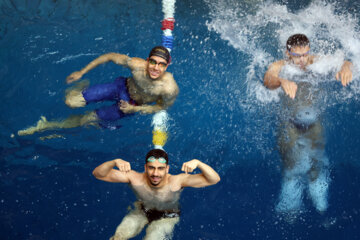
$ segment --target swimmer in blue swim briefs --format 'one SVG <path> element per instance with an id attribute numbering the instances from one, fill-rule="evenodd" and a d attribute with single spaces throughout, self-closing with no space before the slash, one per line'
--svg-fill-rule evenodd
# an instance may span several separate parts
<path id="1" fill-rule="evenodd" d="M 131 58 L 125 55 L 116 53 L 110 53 L 102 55 L 91 62 L 84 68 L 71 74 L 66 79 L 67 83 L 71 83 L 81 79 L 83 75 L 99 65 L 110 61 L 131 69 L 132 77 L 117 77 L 114 82 L 90 86 L 86 86 L 85 81 L 81 82 L 76 86 L 67 90 L 65 102 L 69 107 L 74 108 L 83 107 L 90 103 L 106 101 L 113 101 L 113 105 L 102 107 L 84 115 L 78 115 L 72 116 L 62 121 L 47 121 L 45 117 L 41 117 L 36 126 L 18 131 L 18 135 L 28 135 L 36 132 L 61 128 L 71 128 L 90 125 L 103 125 L 103 123 L 114 121 L 137 112 L 144 114 L 148 114 L 157 112 L 166 109 L 173 104 L 179 92 L 179 89 L 171 73 L 166 71 L 171 59 L 170 54 L 166 48 L 161 46 L 157 46 L 152 49 L 149 56 L 146 60 L 139 58 Z"/>

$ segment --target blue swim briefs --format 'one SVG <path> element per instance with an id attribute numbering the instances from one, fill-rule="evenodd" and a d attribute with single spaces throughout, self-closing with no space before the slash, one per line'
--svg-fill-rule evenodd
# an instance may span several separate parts
<path id="1" fill-rule="evenodd" d="M 110 106 L 106 106 L 95 110 L 96 113 L 99 119 L 105 121 L 114 121 L 119 119 L 125 116 L 131 114 L 126 114 L 119 109 L 118 102 L 122 100 L 126 101 L 133 105 L 137 105 L 131 98 L 128 91 L 126 83 L 128 79 L 123 77 L 118 77 L 114 82 L 110 83 L 100 84 L 92 86 L 86 89 L 82 92 L 84 98 L 87 104 L 94 102 L 107 101 L 116 101 L 116 103 Z"/>

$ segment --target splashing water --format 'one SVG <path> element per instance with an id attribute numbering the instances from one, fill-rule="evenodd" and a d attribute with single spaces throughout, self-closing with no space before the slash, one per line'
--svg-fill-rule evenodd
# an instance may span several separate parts
<path id="1" fill-rule="evenodd" d="M 251 62 L 247 67 L 248 71 L 246 77 L 247 93 L 250 104 L 255 99 L 258 105 L 263 106 L 263 103 L 278 102 L 281 91 L 269 91 L 262 85 L 263 77 L 268 65 L 276 59 L 280 59 L 284 57 L 286 39 L 291 35 L 297 33 L 304 33 L 311 40 L 312 54 L 320 56 L 319 60 L 310 70 L 323 80 L 325 75 L 326 82 L 335 81 L 335 73 L 339 70 L 344 59 L 348 59 L 353 62 L 353 82 L 348 89 L 342 88 L 333 99 L 337 101 L 354 97 L 360 93 L 359 76 L 360 52 L 360 44 L 358 20 L 355 16 L 340 11 L 340 3 L 327 3 L 323 1 L 314 1 L 307 7 L 296 12 L 292 12 L 287 6 L 272 2 L 252 1 L 239 2 L 232 0 L 222 0 L 217 2 L 206 1 L 210 8 L 211 21 L 207 22 L 208 29 L 217 33 L 233 47 L 249 56 Z"/>

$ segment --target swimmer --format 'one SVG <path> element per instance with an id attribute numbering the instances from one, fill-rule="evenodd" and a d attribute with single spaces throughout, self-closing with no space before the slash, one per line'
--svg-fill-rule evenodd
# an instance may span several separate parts
<path id="1" fill-rule="evenodd" d="M 128 183 L 132 189 L 138 200 L 134 205 L 134 209 L 127 214 L 117 228 L 115 233 L 111 240 L 120 240 L 132 238 L 139 234 L 146 225 L 148 225 L 144 239 L 150 240 L 167 239 L 171 239 L 174 227 L 179 221 L 180 214 L 179 203 L 180 195 L 184 187 L 189 187 L 198 188 L 213 185 L 220 181 L 219 175 L 208 165 L 196 159 L 183 163 L 181 170 L 186 173 L 175 175 L 169 174 L 168 156 L 166 152 L 160 149 L 153 149 L 147 153 L 145 160 L 145 172 L 141 173 L 132 170 L 129 162 L 119 159 L 105 162 L 94 169 L 93 174 L 99 180 L 116 183 Z M 201 174 L 191 174 L 197 167 L 201 170 Z"/>
<path id="2" fill-rule="evenodd" d="M 305 35 L 301 34 L 296 34 L 289 37 L 286 44 L 286 54 L 289 59 L 277 61 L 271 64 L 265 74 L 264 79 L 264 84 L 267 88 L 271 89 L 275 89 L 281 86 L 284 91 L 286 95 L 293 99 L 295 98 L 298 87 L 296 83 L 290 80 L 278 77 L 283 67 L 287 64 L 292 64 L 298 67 L 303 70 L 306 70 L 306 67 L 312 64 L 316 61 L 316 56 L 310 54 L 310 43 L 308 39 Z M 344 61 L 340 71 L 336 73 L 336 79 L 341 81 L 343 86 L 347 86 L 352 80 L 352 63 L 348 61 Z"/>
<path id="3" fill-rule="evenodd" d="M 89 87 L 86 82 L 81 82 L 77 86 L 67 90 L 65 102 L 69 107 L 74 108 L 83 107 L 91 103 L 106 101 L 111 101 L 115 102 L 113 105 L 100 108 L 83 115 L 77 115 L 61 121 L 47 121 L 46 117 L 41 117 L 36 126 L 18 131 L 18 135 L 29 135 L 36 132 L 61 128 L 70 128 L 93 125 L 95 126 L 106 125 L 101 123 L 112 122 L 137 112 L 144 114 L 151 114 L 168 108 L 173 104 L 179 92 L 179 89 L 171 73 L 166 72 L 168 66 L 171 60 L 170 54 L 166 48 L 158 45 L 151 50 L 149 56 L 146 60 L 138 58 L 131 58 L 125 55 L 114 53 L 110 53 L 102 55 L 91 62 L 84 68 L 69 75 L 66 80 L 68 84 L 79 80 L 88 72 L 99 65 L 110 61 L 130 69 L 133 77 L 117 77 L 113 83 L 100 84 Z"/>
<path id="4" fill-rule="evenodd" d="M 283 181 L 279 201 L 276 207 L 277 211 L 283 213 L 298 213 L 302 205 L 303 191 L 307 185 L 310 197 L 316 209 L 320 212 L 324 212 L 328 208 L 327 195 L 330 181 L 329 174 L 329 162 L 325 152 L 325 141 L 323 127 L 320 120 L 320 115 L 314 106 L 314 102 L 318 97 L 311 92 L 312 85 L 306 82 L 302 82 L 298 84 L 290 80 L 281 77 L 281 74 L 287 65 L 292 65 L 298 68 L 302 71 L 306 71 L 307 67 L 315 62 L 317 58 L 310 54 L 310 43 L 307 37 L 302 34 L 296 34 L 289 37 L 286 44 L 286 54 L 288 59 L 278 61 L 271 64 L 264 76 L 264 85 L 271 90 L 281 87 L 289 98 L 284 100 L 285 105 L 282 109 L 289 109 L 291 116 L 282 123 L 282 129 L 280 130 L 278 142 L 283 163 Z M 336 73 L 336 79 L 341 81 L 343 86 L 347 86 L 352 81 L 352 63 L 345 60 L 339 72 Z"/>

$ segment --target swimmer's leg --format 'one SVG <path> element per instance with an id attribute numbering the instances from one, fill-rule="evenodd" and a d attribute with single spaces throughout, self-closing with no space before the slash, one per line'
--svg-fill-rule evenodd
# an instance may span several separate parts
<path id="1" fill-rule="evenodd" d="M 299 210 L 300 210 L 302 202 L 302 198 L 304 186 L 299 177 L 292 177 L 294 178 L 285 177 L 283 181 L 280 195 L 278 205 L 277 203 L 276 210 L 278 212 L 295 212 Z"/>
<path id="2" fill-rule="evenodd" d="M 146 231 L 146 235 L 144 239 L 145 240 L 160 240 L 171 239 L 174 227 L 179 221 L 180 219 L 179 217 L 176 217 L 172 218 L 162 218 L 162 219 L 151 222 Z"/>
<path id="3" fill-rule="evenodd" d="M 330 183 L 329 170 L 328 165 L 328 161 L 327 157 L 323 155 L 322 158 L 318 159 L 317 162 L 318 166 L 311 171 L 309 173 L 309 192 L 310 198 L 311 198 L 316 209 L 320 212 L 324 212 L 327 210 L 328 206 L 328 190 Z"/>
<path id="4" fill-rule="evenodd" d="M 66 90 L 65 102 L 66 104 L 67 105 L 72 108 L 83 107 L 86 105 L 86 101 L 82 93 L 84 89 L 88 87 L 89 85 L 89 81 L 85 81 L 87 80 L 79 82 L 77 85 Z"/>
<path id="5" fill-rule="evenodd" d="M 30 135 L 35 134 L 33 133 L 49 130 L 62 129 L 73 128 L 81 126 L 89 125 L 98 126 L 97 122 L 99 120 L 95 112 L 90 112 L 90 113 L 83 115 L 75 115 L 61 121 L 47 121 L 47 119 L 43 116 L 41 116 L 41 118 L 37 123 L 36 125 L 22 130 L 19 130 L 18 133 L 19 136 Z"/>
<path id="6" fill-rule="evenodd" d="M 80 85 L 70 89 L 66 93 L 66 98 L 65 103 L 70 107 L 74 108 L 78 107 L 82 107 L 89 103 L 105 101 L 114 101 L 118 102 L 120 100 L 129 101 L 130 99 L 127 88 L 126 83 L 126 78 L 120 77 L 113 82 L 109 83 L 99 84 L 89 87 L 85 84 Z"/>
<path id="7" fill-rule="evenodd" d="M 109 239 L 112 240 L 123 240 L 135 237 L 137 235 L 141 232 L 144 227 L 148 222 L 148 220 L 142 210 L 137 207 L 136 208 L 126 215 L 120 224 L 117 228 L 115 234 Z"/>

